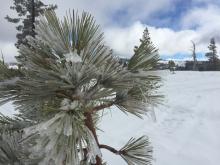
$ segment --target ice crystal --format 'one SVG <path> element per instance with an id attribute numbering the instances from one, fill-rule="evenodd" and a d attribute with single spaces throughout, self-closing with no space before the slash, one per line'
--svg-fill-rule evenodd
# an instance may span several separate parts
<path id="1" fill-rule="evenodd" d="M 67 62 L 72 62 L 77 63 L 78 62 L 82 62 L 82 60 L 80 56 L 75 52 L 77 51 L 72 52 L 71 50 L 69 53 L 65 54 L 64 55 L 66 59 Z"/>

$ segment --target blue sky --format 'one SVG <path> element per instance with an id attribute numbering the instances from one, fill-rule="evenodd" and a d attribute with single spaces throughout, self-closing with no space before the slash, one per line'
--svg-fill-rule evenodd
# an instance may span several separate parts
<path id="1" fill-rule="evenodd" d="M 191 0 L 181 0 L 183 1 L 176 0 L 169 10 L 161 10 L 158 12 L 152 12 L 152 14 L 150 14 L 150 17 L 144 18 L 136 18 L 136 21 L 140 21 L 144 23 L 152 26 L 161 27 L 168 27 L 177 30 L 179 29 L 179 21 L 184 14 L 192 7 L 193 7 L 193 4 Z M 126 20 L 125 22 L 124 19 L 127 18 L 129 19 L 129 13 L 126 8 L 121 8 L 117 10 L 111 15 L 112 19 L 112 23 L 113 22 L 120 25 L 125 26 L 129 25 L 129 23 L 132 23 Z M 196 5 L 199 6 L 203 5 L 200 3 Z"/>
<path id="2" fill-rule="evenodd" d="M 133 47 L 139 44 L 139 39 L 142 35 L 144 28 L 148 27 L 152 40 L 156 47 L 158 47 L 162 59 L 190 59 L 191 49 L 191 40 L 195 41 L 198 54 L 198 58 L 204 60 L 204 54 L 208 51 L 207 47 L 211 37 L 215 37 L 217 42 L 218 52 L 220 52 L 220 1 L 218 0 L 113 0 L 109 1 L 101 0 L 42 0 L 46 4 L 58 4 L 57 14 L 62 18 L 66 10 L 73 9 L 77 10 L 80 12 L 84 10 L 92 14 L 100 25 L 105 34 L 106 44 L 113 48 L 116 55 L 129 58 L 133 53 Z M 1 4 L 0 11 L 0 22 L 1 26 L 0 33 L 0 48 L 5 55 L 7 61 L 13 61 L 17 51 L 14 45 L 16 38 L 16 31 L 13 24 L 8 23 L 4 18 L 5 14 L 16 15 L 8 8 L 13 4 L 13 0 L 6 1 L 4 0 L 0 0 Z"/>
<path id="3" fill-rule="evenodd" d="M 186 60 L 192 60 L 191 56 L 189 54 L 183 53 L 177 53 L 175 54 L 169 55 L 165 55 L 161 56 L 161 59 L 164 60 L 168 61 L 171 60 L 175 60 L 179 61 Z M 204 61 L 208 59 L 205 57 L 203 52 L 197 52 L 197 59 L 202 60 L 200 61 Z"/>
<path id="4" fill-rule="evenodd" d="M 184 1 L 179 1 L 175 2 L 175 6 L 174 4 L 172 8 L 171 6 L 171 9 L 165 12 L 160 12 L 156 13 L 151 17 L 153 17 L 149 22 L 150 25 L 160 27 L 165 27 L 172 28 L 174 30 L 179 30 L 180 28 L 179 21 L 184 14 L 193 6 L 191 0 L 182 0 Z M 164 20 L 166 21 L 163 21 Z"/>

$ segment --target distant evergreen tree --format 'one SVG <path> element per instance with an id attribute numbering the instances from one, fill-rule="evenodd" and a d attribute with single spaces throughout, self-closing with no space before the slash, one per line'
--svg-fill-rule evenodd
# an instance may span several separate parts
<path id="1" fill-rule="evenodd" d="M 134 47 L 134 54 L 130 60 L 128 67 L 132 65 L 134 64 L 132 63 L 137 63 L 138 60 L 139 64 L 140 65 L 134 66 L 134 69 L 141 69 L 146 68 L 149 70 L 155 67 L 159 59 L 158 49 L 155 47 L 151 40 L 149 32 L 147 27 L 146 27 L 143 33 L 143 35 L 141 39 L 140 40 L 140 45 Z"/>
<path id="2" fill-rule="evenodd" d="M 58 7 L 55 5 L 46 5 L 42 2 L 39 0 L 12 0 L 14 1 L 13 6 L 10 7 L 10 9 L 14 10 L 17 12 L 18 16 L 17 18 L 13 18 L 7 15 L 5 18 L 9 22 L 14 23 L 19 25 L 15 27 L 19 33 L 15 36 L 17 37 L 16 47 L 19 48 L 20 45 L 23 44 L 27 44 L 27 41 L 26 36 L 29 36 L 27 35 L 34 37 L 36 33 L 35 34 L 34 28 L 35 30 L 35 23 L 37 22 L 36 17 L 37 17 L 46 9 L 55 9 Z"/>
<path id="3" fill-rule="evenodd" d="M 151 37 L 150 39 L 150 34 L 147 27 L 146 27 L 143 33 L 143 35 L 141 39 L 140 38 L 140 42 L 143 44 L 145 43 L 147 45 L 152 44 Z M 139 46 L 135 46 L 134 51 L 137 51 L 138 47 Z"/>
<path id="4" fill-rule="evenodd" d="M 175 62 L 172 60 L 168 61 L 168 63 L 169 69 L 171 73 L 174 73 L 175 69 Z"/>
<path id="5" fill-rule="evenodd" d="M 216 70 L 218 69 L 219 61 L 217 53 L 217 47 L 215 42 L 215 38 L 211 38 L 210 43 L 208 47 L 210 51 L 209 52 L 205 54 L 208 59 L 210 63 L 210 67 L 208 67 L 212 70 Z"/>

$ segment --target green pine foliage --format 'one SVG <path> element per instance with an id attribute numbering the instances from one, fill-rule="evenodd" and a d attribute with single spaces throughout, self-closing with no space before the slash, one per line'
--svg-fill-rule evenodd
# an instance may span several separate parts
<path id="1" fill-rule="evenodd" d="M 209 69 L 212 70 L 216 70 L 220 69 L 220 61 L 217 54 L 217 47 L 215 42 L 215 38 L 211 38 L 210 43 L 208 47 L 209 51 L 210 52 L 206 53 L 206 57 L 208 58 L 209 62 Z"/>
<path id="2" fill-rule="evenodd" d="M 126 161 L 128 165 L 142 165 L 151 164 L 152 158 L 152 148 L 149 143 L 148 137 L 144 136 L 141 137 L 137 139 L 133 138 L 132 138 L 128 141 L 126 145 L 119 151 L 121 154 L 122 158 Z"/>
<path id="3" fill-rule="evenodd" d="M 136 139 L 132 138 L 121 150 L 112 150 L 100 144 L 96 131 L 98 128 L 96 124 L 101 118 L 103 110 L 107 111 L 111 106 L 115 106 L 125 113 L 134 115 L 141 118 L 151 110 L 151 107 L 160 103 L 162 96 L 158 95 L 157 91 L 160 86 L 160 78 L 155 73 L 150 71 L 158 58 L 158 53 L 152 43 L 146 40 L 146 35 L 138 48 L 137 48 L 127 67 L 120 64 L 119 60 L 108 47 L 104 45 L 103 34 L 92 16 L 84 11 L 81 16 L 74 12 L 70 12 L 63 20 L 59 20 L 54 11 L 49 10 L 40 18 L 38 23 L 35 28 L 36 36 L 27 38 L 28 45 L 24 44 L 20 45 L 19 53 L 20 57 L 18 60 L 22 67 L 20 70 L 22 76 L 15 76 L 5 81 L 0 86 L 0 103 L 4 103 L 10 101 L 14 104 L 18 113 L 13 119 L 0 114 L 1 137 L 13 137 L 18 131 L 22 136 L 14 141 L 19 142 L 19 146 L 10 147 L 12 153 L 7 155 L 16 155 L 9 160 L 15 163 L 19 161 L 24 164 L 27 162 L 35 162 L 35 164 L 66 165 L 90 165 L 94 164 L 98 165 L 105 164 L 102 158 L 100 148 L 106 149 L 120 155 L 129 165 L 147 165 L 151 164 L 152 154 L 152 149 L 146 136 Z M 29 155 L 21 157 L 18 153 L 17 147 L 22 148 L 22 155 Z M 0 160 L 6 156 L 0 153 Z M 0 72 L 4 74 L 5 70 L 0 68 Z M 5 151 L 3 146 L 0 151 Z"/>
<path id="4" fill-rule="evenodd" d="M 175 62 L 173 60 L 169 60 L 171 61 L 168 61 L 169 68 L 171 68 L 175 67 Z"/>
<path id="5" fill-rule="evenodd" d="M 150 35 L 147 28 L 145 28 L 142 39 L 140 39 L 140 44 L 139 46 L 135 46 L 134 50 L 134 54 L 129 61 L 128 68 L 129 70 L 133 71 L 141 69 L 150 70 L 154 68 L 152 67 L 155 67 L 159 59 L 158 49 L 155 47 L 150 38 Z"/>

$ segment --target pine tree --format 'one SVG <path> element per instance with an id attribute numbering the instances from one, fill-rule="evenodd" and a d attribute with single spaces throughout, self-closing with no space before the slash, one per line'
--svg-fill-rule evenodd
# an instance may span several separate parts
<path id="1" fill-rule="evenodd" d="M 169 69 L 171 73 L 174 73 L 175 69 L 175 62 L 172 60 L 168 61 L 168 63 Z"/>
<path id="2" fill-rule="evenodd" d="M 217 53 L 217 48 L 215 42 L 215 38 L 211 38 L 210 43 L 208 47 L 209 51 L 210 50 L 207 54 L 206 52 L 206 57 L 208 58 L 210 65 L 210 69 L 213 70 L 217 70 L 219 61 Z"/>
<path id="3" fill-rule="evenodd" d="M 143 33 L 142 39 L 140 39 L 141 44 L 142 43 L 146 43 L 147 45 L 152 44 L 151 37 L 150 39 L 150 34 L 147 27 L 146 27 Z M 138 47 L 136 46 L 135 46 L 136 48 Z"/>
<path id="4" fill-rule="evenodd" d="M 14 23 L 19 25 L 15 27 L 19 33 L 16 35 L 17 39 L 16 46 L 18 49 L 20 45 L 23 44 L 27 44 L 26 36 L 30 36 L 34 37 L 36 35 L 34 30 L 35 28 L 36 18 L 46 9 L 52 10 L 57 8 L 57 6 L 51 5 L 46 5 L 42 2 L 39 0 L 13 0 L 14 2 L 13 6 L 10 7 L 10 9 L 14 10 L 17 12 L 18 16 L 17 18 L 11 18 L 11 17 L 7 15 L 5 18 L 9 21 L 8 22 Z"/>
<path id="5" fill-rule="evenodd" d="M 134 47 L 134 54 L 130 60 L 128 67 L 133 66 L 132 68 L 136 70 L 145 68 L 145 69 L 149 70 L 156 66 L 157 63 L 159 59 L 158 53 L 158 49 L 156 49 L 151 40 L 149 32 L 147 27 L 146 27 L 143 33 L 142 39 L 140 39 L 140 45 Z M 138 64 L 136 65 L 138 66 L 134 66 L 134 63 Z"/>
<path id="6" fill-rule="evenodd" d="M 150 44 L 145 46 L 142 43 L 133 56 L 126 67 L 119 63 L 119 58 L 115 57 L 110 49 L 104 45 L 103 36 L 98 25 L 96 25 L 93 17 L 87 13 L 83 12 L 81 16 L 73 12 L 66 16 L 63 21 L 59 21 L 54 11 L 50 10 L 40 19 L 35 29 L 37 36 L 28 38 L 28 45 L 21 45 L 19 51 L 20 55 L 26 57 L 26 61 L 19 61 L 23 66 L 20 71 L 22 74 L 1 82 L 0 91 L 0 103 L 2 104 L 12 100 L 18 112 L 14 118 L 7 117 L 2 114 L 0 116 L 0 163 L 13 164 L 17 163 L 22 164 L 34 165 L 38 164 L 63 165 L 104 165 L 100 149 L 105 149 L 115 154 L 120 156 L 130 165 L 150 165 L 152 158 L 152 148 L 146 135 L 139 138 L 132 138 L 120 149 L 116 149 L 108 145 L 100 143 L 97 134 L 97 122 L 101 119 L 102 111 L 108 111 L 111 106 L 115 106 L 124 113 L 132 114 L 140 118 L 151 110 L 150 107 L 161 102 L 161 96 L 156 93 L 160 83 L 161 78 L 148 71 L 159 57 L 155 50 L 154 46 Z M 1 73 L 5 71 L 0 68 Z"/>

